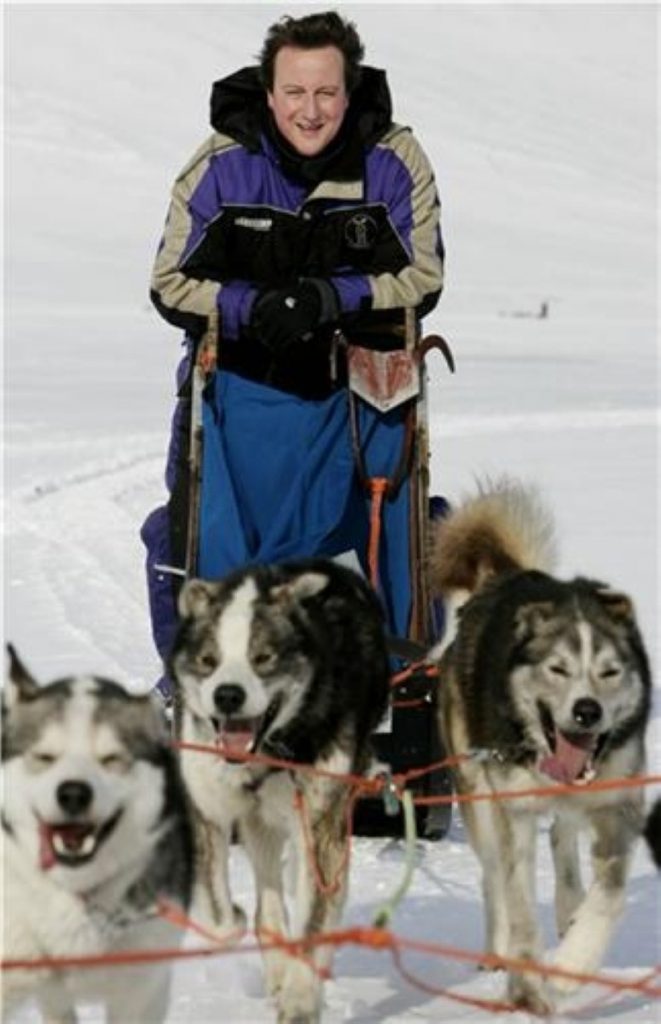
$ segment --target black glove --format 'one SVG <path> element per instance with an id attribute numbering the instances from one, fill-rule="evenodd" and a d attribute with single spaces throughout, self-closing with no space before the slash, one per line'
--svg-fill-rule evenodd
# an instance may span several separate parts
<path id="1" fill-rule="evenodd" d="M 250 327 L 259 340 L 274 352 L 284 349 L 296 339 L 309 340 L 316 327 L 337 319 L 340 311 L 337 295 L 331 283 L 321 278 L 307 278 L 289 288 L 267 290 L 258 295 L 254 303 L 250 320 Z"/>

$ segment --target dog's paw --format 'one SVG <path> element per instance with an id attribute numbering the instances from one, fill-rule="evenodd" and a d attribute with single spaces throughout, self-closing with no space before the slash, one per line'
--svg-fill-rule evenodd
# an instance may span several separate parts
<path id="1" fill-rule="evenodd" d="M 582 982 L 576 978 L 568 975 L 566 976 L 556 976 L 551 979 L 551 984 L 554 992 L 561 996 L 569 995 L 575 992 L 580 986 Z M 565 970 L 576 973 L 593 973 L 589 965 L 582 965 L 575 962 L 568 963 L 559 958 L 554 958 L 552 962 L 554 968 L 561 970 Z"/>
<path id="2" fill-rule="evenodd" d="M 319 1024 L 321 1018 L 317 1011 L 313 1014 L 299 1013 L 295 1012 L 292 1016 L 285 1011 L 280 1010 L 277 1019 L 277 1024 Z"/>
<path id="3" fill-rule="evenodd" d="M 538 1016 L 551 1016 L 554 1011 L 554 1002 L 544 983 L 540 979 L 515 974 L 509 976 L 507 994 L 510 1002 L 517 1008 Z"/>
<path id="4" fill-rule="evenodd" d="M 276 950 L 265 952 L 264 957 L 264 968 L 266 989 L 270 997 L 277 1000 L 282 989 L 284 977 L 286 972 L 288 960 L 286 955 Z"/>
<path id="5" fill-rule="evenodd" d="M 319 979 L 305 963 L 287 958 L 286 970 L 282 982 L 282 986 L 277 999 L 278 1011 L 277 1024 L 319 1024 L 321 1017 L 321 996 Z"/>
<path id="6" fill-rule="evenodd" d="M 598 970 L 605 945 L 604 928 L 592 931 L 587 937 L 584 930 L 573 925 L 565 935 L 552 958 L 552 967 L 569 972 L 566 977 L 557 976 L 552 979 L 553 990 L 560 994 L 565 995 L 575 992 L 583 982 L 570 974 L 582 975 L 592 975 Z"/>

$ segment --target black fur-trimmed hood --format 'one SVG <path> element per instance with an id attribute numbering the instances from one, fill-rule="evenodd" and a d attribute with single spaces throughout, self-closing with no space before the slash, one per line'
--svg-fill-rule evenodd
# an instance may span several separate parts
<path id="1" fill-rule="evenodd" d="M 392 106 L 389 88 L 384 70 L 366 66 L 362 68 L 359 82 L 351 95 L 349 107 L 340 132 L 325 151 L 312 159 L 306 159 L 297 154 L 278 133 L 268 108 L 265 89 L 261 82 L 258 66 L 249 66 L 213 83 L 210 104 L 210 122 L 215 130 L 234 139 L 253 153 L 261 148 L 264 135 L 270 140 L 279 159 L 290 173 L 314 181 L 330 176 L 337 180 L 355 177 L 362 170 L 362 150 L 382 137 L 392 124 Z"/>

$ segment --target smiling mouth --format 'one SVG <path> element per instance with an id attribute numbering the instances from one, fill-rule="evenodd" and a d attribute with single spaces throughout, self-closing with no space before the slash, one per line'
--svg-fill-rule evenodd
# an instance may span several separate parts
<path id="1" fill-rule="evenodd" d="M 218 744 L 222 747 L 225 759 L 231 762 L 242 760 L 245 755 L 253 752 L 259 735 L 264 716 L 260 715 L 252 718 L 240 717 L 218 718 L 213 716 L 211 720 L 214 727 Z"/>
<path id="2" fill-rule="evenodd" d="M 271 701 L 265 712 L 261 715 L 250 718 L 234 716 L 224 718 L 212 717 L 211 721 L 216 732 L 217 742 L 223 749 L 223 755 L 228 762 L 239 762 L 245 759 L 246 754 L 255 753 L 264 739 L 282 704 L 282 694 L 277 694 Z"/>
<path id="3" fill-rule="evenodd" d="M 549 709 L 539 701 L 538 708 L 543 731 L 551 753 L 542 756 L 538 762 L 538 769 L 559 783 L 586 783 L 593 780 L 596 774 L 595 763 L 605 743 L 607 733 L 567 732 L 559 729 L 556 725 Z"/>
<path id="4" fill-rule="evenodd" d="M 101 825 L 87 821 L 50 823 L 39 819 L 39 857 L 41 870 L 47 871 L 57 865 L 69 867 L 79 867 L 88 863 L 93 859 L 101 845 L 113 832 L 122 814 L 122 808 L 116 814 Z"/>

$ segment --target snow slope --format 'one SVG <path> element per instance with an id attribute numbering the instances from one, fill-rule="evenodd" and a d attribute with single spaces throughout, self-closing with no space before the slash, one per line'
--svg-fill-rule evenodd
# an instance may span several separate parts
<path id="1" fill-rule="evenodd" d="M 658 412 L 655 51 L 658 13 L 652 5 L 340 4 L 367 41 L 368 61 L 388 68 L 397 120 L 413 124 L 438 173 L 448 258 L 446 295 L 426 326 L 451 340 L 459 370 L 451 380 L 434 354 L 429 364 L 433 489 L 455 498 L 470 488 L 475 474 L 508 472 L 540 483 L 557 517 L 564 574 L 594 574 L 632 593 L 656 668 L 659 662 Z M 143 517 L 163 497 L 162 470 L 179 337 L 148 306 L 147 281 L 173 178 L 205 135 L 210 81 L 253 59 L 266 27 L 288 9 L 272 4 L 11 4 L 5 6 L 5 459 L 4 630 L 35 672 L 47 679 L 76 669 L 107 673 L 144 690 L 159 672 L 150 642 L 138 529 Z M 479 951 L 482 925 L 477 869 L 457 819 L 448 842 L 420 845 L 413 884 L 393 923 L 399 934 Z M 403 981 L 383 952 L 341 950 L 327 995 L 327 1022 L 478 1021 L 488 1013 L 432 995 Z M 257 958 L 252 954 L 178 965 L 171 1022 L 271 1021 Z M 637 854 L 626 914 L 607 958 L 606 969 L 632 977 L 659 962 L 658 881 L 642 848 Z M 366 924 L 402 875 L 403 851 L 396 842 L 358 840 L 354 850 L 348 922 Z M 645 1023 L 660 1020 L 659 1005 L 624 995 L 590 1006 L 602 992 L 594 987 L 569 1000 L 558 1018 Z M 457 961 L 418 956 L 410 961 L 432 985 L 489 997 L 500 993 L 502 981 Z M 545 928 L 552 944 L 550 867 L 542 842 L 539 899 Z M 251 883 L 239 851 L 233 853 L 238 897 L 251 906 Z M 651 766 L 659 773 L 658 700 L 649 745 Z M 545 301 L 549 317 L 536 316 Z"/>

